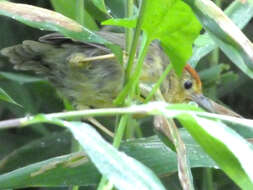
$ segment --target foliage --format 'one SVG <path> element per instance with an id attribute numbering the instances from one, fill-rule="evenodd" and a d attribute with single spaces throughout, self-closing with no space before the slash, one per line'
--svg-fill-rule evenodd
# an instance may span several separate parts
<path id="1" fill-rule="evenodd" d="M 25 39 L 35 39 L 48 31 L 60 32 L 66 36 L 79 41 L 95 43 L 108 46 L 121 63 L 123 54 L 120 47 L 101 37 L 95 30 L 100 30 L 103 25 L 114 25 L 113 30 L 124 31 L 119 26 L 125 27 L 126 44 L 129 55 L 125 87 L 115 101 L 120 107 L 64 112 L 73 108 L 69 102 L 59 95 L 47 81 L 26 71 L 22 72 L 14 71 L 5 58 L 0 58 L 1 71 L 0 80 L 1 119 L 18 118 L 0 122 L 1 149 L 0 158 L 0 189 L 26 188 L 35 186 L 79 189 L 110 189 L 114 186 L 119 189 L 175 189 L 174 184 L 185 189 L 249 189 L 253 187 L 253 166 L 251 162 L 253 155 L 252 145 L 253 127 L 253 120 L 209 113 L 191 104 L 168 104 L 164 102 L 151 102 L 141 105 L 135 105 L 135 99 L 138 95 L 138 87 L 140 74 L 148 47 L 153 40 L 159 40 L 164 50 L 170 59 L 179 76 L 187 60 L 199 70 L 204 84 L 204 89 L 208 96 L 218 100 L 222 100 L 242 115 L 253 117 L 252 102 L 252 90 L 245 87 L 252 85 L 253 57 L 253 44 L 239 28 L 247 27 L 245 33 L 252 28 L 250 21 L 253 15 L 253 1 L 231 3 L 224 12 L 210 1 L 196 0 L 192 1 L 170 0 L 143 0 L 138 4 L 132 0 L 128 0 L 128 3 L 103 0 L 86 1 L 82 0 L 73 1 L 51 0 L 51 4 L 37 0 L 33 2 L 35 6 L 0 1 L 0 14 L 6 17 L 0 17 L 1 25 L 1 48 L 18 43 Z M 158 131 L 154 135 L 152 117 L 162 116 L 159 121 L 175 119 L 183 128 L 171 130 L 170 138 Z M 95 117 L 110 130 L 115 130 L 113 139 L 102 129 L 101 135 L 87 122 L 79 121 L 83 118 Z M 202 173 L 209 172 L 210 175 L 197 176 L 196 167 L 202 167 Z M 175 172 L 179 172 L 179 181 L 171 180 Z M 198 35 L 202 25 L 205 34 Z M 52 7 L 57 13 L 40 7 L 48 8 Z M 224 177 L 221 169 L 231 180 Z M 236 105 L 231 99 L 241 102 Z M 138 118 L 137 114 L 147 116 Z M 15 22 L 7 17 L 11 18 L 22 23 Z M 219 53 L 218 46 L 224 54 Z M 210 56 L 204 57 L 213 50 Z M 137 66 L 132 67 L 135 61 Z M 225 15 L 226 13 L 234 23 Z"/>

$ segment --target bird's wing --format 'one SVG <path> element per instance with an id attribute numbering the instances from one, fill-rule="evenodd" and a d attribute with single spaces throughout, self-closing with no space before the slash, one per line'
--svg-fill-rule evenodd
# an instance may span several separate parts
<path id="1" fill-rule="evenodd" d="M 40 42 L 45 43 L 57 45 L 65 43 L 70 43 L 81 44 L 87 48 L 90 47 L 94 47 L 102 50 L 106 52 L 111 52 L 105 45 L 96 43 L 87 42 L 83 42 L 75 40 L 74 40 L 59 33 L 50 33 L 52 34 L 48 34 L 41 37 L 39 39 Z M 106 40 L 114 44 L 119 45 L 123 50 L 125 46 L 125 44 L 124 35 L 120 33 L 115 33 L 103 31 L 95 32 L 102 37 Z"/>

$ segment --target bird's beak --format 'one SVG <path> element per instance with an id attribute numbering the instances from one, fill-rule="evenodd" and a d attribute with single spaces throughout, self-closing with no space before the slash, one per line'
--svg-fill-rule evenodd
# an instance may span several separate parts
<path id="1" fill-rule="evenodd" d="M 243 117 L 228 108 L 225 107 L 204 96 L 203 94 L 195 94 L 191 96 L 191 99 L 195 102 L 201 107 L 208 111 L 208 112 L 221 114 L 226 115 L 237 117 Z"/>
<path id="2" fill-rule="evenodd" d="M 195 102 L 201 107 L 208 111 L 209 112 L 215 113 L 215 110 L 213 105 L 211 101 L 209 100 L 211 99 L 209 99 L 202 94 L 195 94 L 191 96 L 191 99 Z"/>

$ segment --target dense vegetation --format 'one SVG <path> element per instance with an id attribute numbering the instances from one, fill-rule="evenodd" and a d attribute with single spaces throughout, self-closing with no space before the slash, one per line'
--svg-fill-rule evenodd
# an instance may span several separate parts
<path id="1" fill-rule="evenodd" d="M 79 23 L 79 25 L 58 15 L 51 15 L 43 10 L 32 9 L 15 4 L 5 4 L 7 1 L 0 1 L 0 49 L 20 43 L 24 40 L 37 40 L 40 36 L 56 31 L 76 40 L 101 44 L 111 49 L 120 61 L 122 53 L 118 46 L 87 30 L 96 31 L 104 29 L 106 25 L 114 25 L 113 31 L 125 33 L 127 53 L 134 55 L 136 51 L 131 42 L 138 44 L 138 37 L 142 35 L 142 42 L 138 46 L 140 56 L 136 58 L 141 70 L 142 56 L 145 56 L 145 49 L 154 40 L 159 40 L 172 63 L 174 69 L 179 76 L 187 62 L 198 71 L 202 81 L 204 94 L 208 97 L 238 113 L 245 118 L 240 118 L 204 112 L 194 104 L 168 104 L 164 102 L 153 102 L 149 100 L 147 104 L 138 103 L 138 88 L 134 88 L 138 82 L 138 68 L 130 78 L 131 68 L 127 67 L 125 87 L 116 102 L 119 108 L 88 111 L 66 112 L 75 109 L 68 100 L 61 96 L 52 85 L 44 78 L 31 71 L 16 71 L 5 56 L 0 56 L 0 105 L 0 129 L 0 189 L 32 188 L 37 189 L 107 189 L 135 189 L 198 189 L 202 190 L 253 189 L 253 148 L 251 144 L 253 136 L 253 110 L 252 97 L 253 59 L 252 30 L 253 0 L 231 2 L 216 1 L 217 7 L 209 1 L 198 0 L 184 2 L 180 0 L 150 0 L 134 1 L 92 0 L 78 0 L 74 1 L 58 0 L 45 1 L 35 0 L 32 5 L 57 11 Z M 170 127 L 170 137 L 154 129 L 153 115 L 159 120 L 175 118 L 178 128 Z M 96 118 L 103 126 L 95 131 L 94 122 L 83 119 L 92 116 L 102 116 Z M 30 1 L 16 1 L 11 2 L 31 4 Z M 6 124 L 3 120 L 21 118 L 21 120 L 11 120 Z M 222 14 L 226 13 L 235 25 Z M 123 150 L 128 156 L 121 154 Z M 225 11 L 220 11 L 217 5 Z M 161 119 L 158 115 L 164 115 Z"/>

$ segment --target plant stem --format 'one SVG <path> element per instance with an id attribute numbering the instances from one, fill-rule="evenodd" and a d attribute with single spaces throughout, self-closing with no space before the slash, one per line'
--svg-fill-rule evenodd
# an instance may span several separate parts
<path id="1" fill-rule="evenodd" d="M 171 105 L 164 102 L 149 102 L 151 103 L 140 105 L 134 105 L 130 107 L 116 108 L 105 108 L 89 110 L 74 111 L 68 112 L 63 112 L 47 114 L 41 114 L 33 116 L 29 116 L 21 118 L 12 119 L 0 121 L 0 129 L 4 129 L 18 127 L 22 127 L 33 124 L 42 123 L 48 122 L 48 120 L 59 119 L 70 119 L 84 117 L 108 116 L 127 114 L 157 115 L 162 114 L 165 109 L 167 114 L 171 114 L 171 117 L 182 113 L 186 113 L 196 115 L 200 117 L 210 118 L 214 118 L 219 119 L 223 121 L 234 122 L 232 123 L 240 124 L 240 128 L 245 126 L 253 125 L 253 120 L 232 116 L 226 113 L 220 114 L 210 113 L 197 111 L 193 111 L 189 109 L 185 110 L 175 109 L 175 104 Z"/>
<path id="2" fill-rule="evenodd" d="M 150 42 L 150 40 L 144 31 L 143 35 L 142 44 L 140 49 L 139 56 L 137 61 L 137 65 L 136 66 L 135 71 L 131 77 L 130 83 L 132 84 L 132 89 L 131 87 L 130 95 L 129 93 L 131 100 L 134 97 L 139 79 L 141 75 L 143 63 L 147 53 Z"/>
<path id="3" fill-rule="evenodd" d="M 120 120 L 118 128 L 117 128 L 113 142 L 113 146 L 117 148 L 119 148 L 121 141 L 123 137 L 124 133 L 127 123 L 128 119 L 129 119 L 129 115 L 123 115 Z"/>
<path id="4" fill-rule="evenodd" d="M 72 186 L 70 190 L 79 190 L 79 186 Z"/>
<path id="5" fill-rule="evenodd" d="M 130 53 L 130 48 L 132 43 L 134 32 L 132 28 L 126 28 L 126 52 L 129 53 Z M 126 17 L 128 18 L 133 16 L 134 10 L 134 0 L 129 0 L 127 1 L 126 12 Z"/>
<path id="6" fill-rule="evenodd" d="M 219 48 L 216 48 L 212 51 L 210 59 L 209 63 L 210 61 L 210 66 L 212 67 L 218 65 L 219 61 Z M 216 99 L 217 94 L 216 91 L 216 83 L 210 88 L 209 93 L 209 94 L 212 99 Z M 219 7 L 223 6 L 222 5 L 222 4 L 221 0 L 215 0 L 216 5 Z"/>
<path id="7" fill-rule="evenodd" d="M 214 190 L 213 179 L 212 173 L 212 169 L 210 168 L 204 168 L 203 171 L 203 180 L 202 189 L 209 190 Z"/>
<path id="8" fill-rule="evenodd" d="M 76 21 L 80 24 L 84 26 L 85 26 L 84 11 L 84 0 L 76 0 Z"/>
<path id="9" fill-rule="evenodd" d="M 135 56 L 138 44 L 139 38 L 141 31 L 141 27 L 144 20 L 144 15 L 147 3 L 147 2 L 148 1 L 144 0 L 141 4 L 137 22 L 136 31 L 135 29 L 134 38 L 131 47 L 130 53 L 129 55 L 128 62 L 126 70 L 126 78 L 127 84 L 115 100 L 114 103 L 117 105 L 122 105 L 126 98 L 128 94 L 132 94 L 132 92 L 136 90 L 135 89 L 136 84 L 133 83 L 136 81 L 136 80 L 132 79 L 136 76 L 137 72 L 134 73 L 132 78 L 131 75 L 131 74 L 135 58 Z M 137 65 L 141 65 L 142 68 L 142 63 L 140 62 L 140 58 L 143 61 L 146 54 L 143 55 L 144 51 L 142 53 L 140 50 L 139 55 L 139 59 Z M 137 80 L 137 82 L 138 84 L 139 77 Z M 130 90 L 133 89 L 135 90 Z"/>
<path id="10" fill-rule="evenodd" d="M 131 76 L 131 74 L 134 61 L 137 48 L 139 40 L 139 37 L 141 33 L 141 30 L 142 24 L 144 20 L 144 15 L 146 7 L 147 1 L 145 0 L 143 0 L 141 4 L 140 10 L 137 22 L 137 24 L 134 35 L 133 41 L 131 47 L 130 53 L 129 55 L 127 67 L 126 71 L 126 75 L 127 81 Z"/>
<path id="11" fill-rule="evenodd" d="M 132 75 L 124 89 L 121 92 L 117 98 L 116 97 L 115 103 L 119 105 L 123 102 L 128 94 L 130 95 L 130 97 L 131 99 L 134 95 L 136 88 L 137 85 L 141 74 L 142 68 L 143 63 L 148 49 L 150 42 L 150 38 L 149 40 L 147 36 L 144 32 L 143 35 L 143 36 L 141 48 L 139 54 L 138 61 L 137 59 L 137 64 L 135 68 L 135 72 Z"/>
<path id="12" fill-rule="evenodd" d="M 134 38 L 132 43 L 126 71 L 126 79 L 127 83 L 126 88 L 124 88 L 122 92 L 124 92 L 123 96 L 120 95 L 116 98 L 121 97 L 121 98 L 117 103 L 117 99 L 115 104 L 120 105 L 124 102 L 127 104 L 127 100 L 124 99 L 129 95 L 130 101 L 131 101 L 135 93 L 136 89 L 140 76 L 144 59 L 148 48 L 149 42 L 149 41 L 146 35 L 144 35 L 145 37 L 143 40 L 144 42 L 141 47 L 141 50 L 140 50 L 138 59 L 136 69 L 133 76 L 131 78 L 131 74 L 134 61 L 138 43 L 140 34 L 141 32 L 141 27 L 144 20 L 144 14 L 147 2 L 148 1 L 144 0 L 141 5 L 136 28 L 134 35 Z M 119 125 L 116 131 L 114 139 L 113 144 L 114 147 L 119 148 L 120 144 L 122 140 L 129 116 L 130 115 L 123 115 L 120 120 Z M 103 176 L 101 181 L 99 185 L 99 190 L 101 186 L 103 190 L 106 187 L 108 183 Z M 109 189 L 113 189 L 112 185 Z"/>
<path id="13" fill-rule="evenodd" d="M 187 156 L 186 149 L 185 145 L 179 133 L 179 131 L 173 119 L 168 119 L 163 116 L 156 116 L 155 119 L 154 124 L 155 122 L 155 128 L 163 134 L 170 140 L 172 141 L 175 147 L 177 153 L 178 161 L 178 173 L 180 182 L 184 190 L 194 190 L 192 175 L 191 170 L 189 165 L 189 161 Z"/>
<path id="14" fill-rule="evenodd" d="M 210 63 L 210 67 L 214 67 L 214 66 L 218 65 L 219 61 L 219 50 L 217 47 L 216 50 L 215 48 L 211 54 L 210 61 L 209 61 Z M 215 82 L 209 90 L 209 95 L 212 99 L 216 99 L 216 84 Z"/>
<path id="15" fill-rule="evenodd" d="M 144 103 L 146 103 L 150 101 L 153 96 L 160 87 L 160 86 L 166 77 L 168 73 L 169 73 L 172 68 L 172 64 L 169 64 L 165 70 L 162 74 L 161 76 L 154 86 L 151 91 L 148 95 L 144 101 Z"/>

